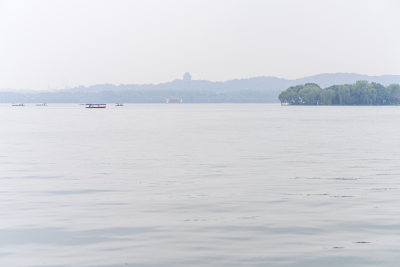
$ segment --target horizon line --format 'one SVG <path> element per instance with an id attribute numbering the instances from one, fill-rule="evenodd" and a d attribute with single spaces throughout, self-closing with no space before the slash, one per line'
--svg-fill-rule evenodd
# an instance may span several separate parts
<path id="1" fill-rule="evenodd" d="M 219 80 L 197 79 L 192 79 L 188 81 L 206 81 L 216 83 L 222 83 L 231 81 L 242 80 L 246 80 L 260 78 L 272 78 L 289 81 L 294 81 L 302 79 L 310 78 L 315 76 L 328 75 L 338 75 L 342 74 L 349 75 L 356 75 L 372 77 L 391 76 L 399 76 L 400 79 L 400 74 L 384 74 L 374 75 L 362 74 L 354 72 L 324 72 L 326 73 L 321 73 L 299 77 L 293 79 L 285 78 L 278 76 L 260 75 L 262 76 L 253 76 L 237 78 L 234 78 L 226 80 Z M 81 85 L 83 84 L 72 86 L 66 86 L 62 88 L 53 88 L 49 87 L 46 89 L 17 88 L 0 88 L 0 92 L 5 92 L 6 90 L 19 91 L 58 91 L 71 89 L 81 87 L 86 87 L 86 88 L 99 85 L 112 85 L 116 86 L 127 85 L 138 85 L 142 86 L 145 85 L 159 85 L 168 83 L 176 81 L 183 81 L 183 78 L 175 78 L 177 79 L 167 80 L 169 81 L 150 83 L 107 83 L 109 82 L 101 83 L 95 83 L 88 85 Z"/>

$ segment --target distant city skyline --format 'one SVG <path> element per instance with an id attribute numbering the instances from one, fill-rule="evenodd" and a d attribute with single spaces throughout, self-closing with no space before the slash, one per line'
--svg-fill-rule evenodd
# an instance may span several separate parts
<path id="1" fill-rule="evenodd" d="M 246 0 L 150 0 L 146 1 L 110 0 L 63 1 L 59 0 L 1 0 L 0 8 L 0 88 L 45 90 L 106 83 L 121 84 L 136 84 L 168 82 L 174 79 L 182 79 L 184 72 L 189 72 L 194 80 L 226 81 L 231 79 L 261 76 L 271 76 L 292 79 L 323 73 L 357 73 L 369 75 L 400 74 L 400 16 L 400 2 L 395 0 L 347 0 L 329 1 L 307 0 L 284 0 L 278 1 Z"/>

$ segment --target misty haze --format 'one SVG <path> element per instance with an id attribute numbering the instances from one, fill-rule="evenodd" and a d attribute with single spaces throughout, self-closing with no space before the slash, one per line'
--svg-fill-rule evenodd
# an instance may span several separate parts
<path id="1" fill-rule="evenodd" d="M 89 0 L 85 1 L 37 0 L 2 0 L 0 6 L 0 266 L 27 267 L 208 266 L 336 267 L 397 266 L 400 261 L 400 152 L 400 31 L 399 2 L 395 0 L 348 0 L 328 1 L 306 0 L 200 0 Z"/>

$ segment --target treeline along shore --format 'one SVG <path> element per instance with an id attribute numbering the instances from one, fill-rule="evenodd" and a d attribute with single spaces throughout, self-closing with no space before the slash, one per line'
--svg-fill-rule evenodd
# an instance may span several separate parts
<path id="1" fill-rule="evenodd" d="M 292 86 L 280 93 L 279 98 L 282 104 L 297 105 L 400 105 L 400 84 L 392 84 L 386 87 L 379 83 L 364 81 L 358 81 L 354 84 L 334 85 L 323 89 L 318 85 L 314 83 L 307 83 L 303 85 Z"/>

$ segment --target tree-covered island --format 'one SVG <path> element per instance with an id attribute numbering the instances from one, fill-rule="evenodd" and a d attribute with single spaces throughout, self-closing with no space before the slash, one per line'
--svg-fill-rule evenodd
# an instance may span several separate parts
<path id="1" fill-rule="evenodd" d="M 358 81 L 354 84 L 334 85 L 323 89 L 318 85 L 314 83 L 307 83 L 304 85 L 293 86 L 280 93 L 279 100 L 283 103 L 291 105 L 400 105 L 400 84 L 393 84 L 386 87 L 378 83 L 374 82 L 370 83 L 366 81 Z"/>

